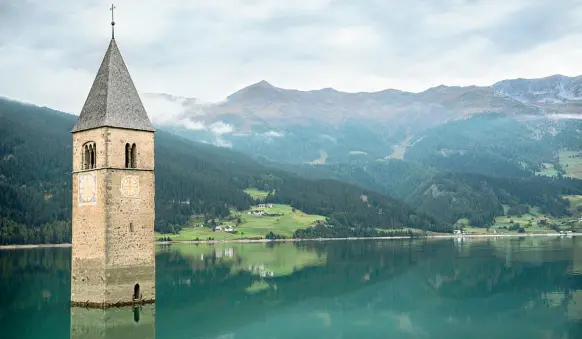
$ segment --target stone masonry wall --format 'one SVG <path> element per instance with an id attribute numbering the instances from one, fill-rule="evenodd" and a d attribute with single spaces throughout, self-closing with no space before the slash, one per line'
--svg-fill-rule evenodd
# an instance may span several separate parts
<path id="1" fill-rule="evenodd" d="M 150 132 L 129 130 L 114 128 L 107 128 L 107 153 L 108 167 L 115 168 L 125 168 L 125 146 L 128 142 L 131 146 L 135 142 L 137 149 L 137 168 L 149 170 L 154 170 L 154 134 Z"/>
<path id="2" fill-rule="evenodd" d="M 105 225 L 106 221 L 105 202 L 106 171 L 101 168 L 106 164 L 104 129 L 96 129 L 73 134 L 73 162 L 72 189 L 72 240 L 71 283 L 71 302 L 93 302 L 97 303 L 105 299 Z M 79 205 L 79 184 L 78 180 L 80 174 L 95 174 L 95 185 L 96 199 L 95 204 Z M 96 146 L 96 169 L 82 171 L 82 161 L 83 145 L 91 140 Z"/>
<path id="3" fill-rule="evenodd" d="M 154 133 L 112 128 L 102 128 L 73 134 L 73 220 L 72 301 L 99 303 L 131 303 L 135 284 L 139 284 L 141 294 L 145 300 L 155 300 L 155 255 L 154 232 L 155 206 L 154 161 Z M 97 198 L 94 204 L 79 206 L 79 194 L 78 175 L 95 172 Z M 97 170 L 82 171 L 82 145 L 88 141 L 95 142 L 97 150 Z M 125 143 L 137 144 L 137 169 L 125 169 Z M 126 184 L 132 182 L 131 189 L 120 189 L 124 180 Z M 139 189 L 135 190 L 135 183 L 139 183 Z M 138 194 L 128 196 L 127 191 Z"/>
<path id="4" fill-rule="evenodd" d="M 154 176 L 152 171 L 119 170 L 108 170 L 108 177 L 107 198 L 110 202 L 108 207 L 109 221 L 106 232 L 107 250 L 106 257 L 108 266 L 118 267 L 150 265 L 154 263 L 155 259 L 154 236 Z M 134 178 L 139 185 L 139 189 L 136 197 L 125 197 L 121 189 L 122 181 L 129 177 Z"/>
<path id="5" fill-rule="evenodd" d="M 96 147 L 96 168 L 101 168 L 106 167 L 107 157 L 106 146 L 107 128 L 99 128 L 101 129 L 96 129 L 84 131 L 73 134 L 73 164 L 72 168 L 73 172 L 81 171 L 82 167 L 83 145 L 88 142 L 94 142 Z"/>
<path id="6" fill-rule="evenodd" d="M 107 193 L 109 204 L 109 221 L 106 234 L 108 247 L 106 257 L 107 283 L 106 298 L 108 302 L 114 303 L 132 296 L 135 284 L 139 284 L 140 292 L 145 300 L 155 300 L 155 243 L 154 230 L 155 208 L 154 147 L 154 133 L 110 128 L 109 132 L 108 157 L 110 166 Z M 117 169 L 125 166 L 125 143 L 136 144 L 137 154 L 136 169 Z M 127 196 L 122 189 L 122 182 L 129 177 L 135 178 L 139 188 L 135 196 Z"/>
<path id="7" fill-rule="evenodd" d="M 113 268 L 110 266 L 106 269 L 107 283 L 105 295 L 105 301 L 109 304 L 123 304 L 132 300 L 135 285 L 139 284 L 140 293 L 143 301 L 148 302 L 155 300 L 155 268 L 153 264 L 148 266 L 135 266 L 119 268 Z"/>

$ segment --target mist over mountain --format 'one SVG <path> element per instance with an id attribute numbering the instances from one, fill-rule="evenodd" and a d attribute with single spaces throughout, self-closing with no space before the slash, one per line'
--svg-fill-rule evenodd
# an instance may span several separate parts
<path id="1" fill-rule="evenodd" d="M 520 122 L 532 129 L 532 137 L 536 138 L 541 133 L 553 133 L 557 121 L 564 119 L 582 119 L 582 77 L 555 75 L 544 78 L 503 80 L 490 86 L 437 86 L 418 93 L 389 89 L 376 92 L 345 93 L 329 88 L 307 91 L 278 88 L 264 80 L 239 90 L 218 103 L 199 103 L 196 99 L 177 97 L 166 94 L 145 94 L 143 100 L 154 121 L 180 135 L 196 141 L 234 148 L 258 157 L 288 163 L 324 163 L 349 161 L 367 156 L 375 159 L 390 158 L 403 158 L 414 140 L 420 140 L 427 131 L 438 126 L 482 114 L 497 113 Z M 286 148 L 285 155 L 279 151 Z"/>
<path id="2" fill-rule="evenodd" d="M 551 215 L 568 215 L 568 203 L 561 195 L 579 193 L 582 173 L 579 169 L 576 153 L 582 150 L 581 78 L 556 75 L 545 78 L 504 80 L 489 86 L 439 86 L 417 93 L 389 89 L 377 92 L 347 93 L 328 88 L 310 91 L 286 90 L 262 81 L 237 91 L 219 103 L 196 106 L 198 111 L 183 109 L 181 117 L 190 123 L 195 122 L 205 128 L 188 128 L 180 122 L 167 127 L 174 133 L 195 141 L 230 147 L 246 153 L 266 163 L 312 178 L 333 178 L 376 190 L 410 204 L 451 223 L 466 217 L 472 224 L 484 226 L 493 223 L 496 216 L 504 215 L 504 206 L 532 205 Z"/>
<path id="3" fill-rule="evenodd" d="M 220 103 L 202 103 L 196 99 L 163 94 L 143 94 L 145 107 L 157 128 L 159 183 L 156 229 L 172 232 L 186 224 L 191 216 L 201 214 L 208 218 L 223 217 L 233 206 L 243 210 L 252 202 L 242 189 L 267 185 L 278 193 L 271 198 L 308 212 L 328 216 L 331 222 L 359 227 L 387 223 L 392 227 L 407 225 L 422 229 L 449 230 L 460 221 L 481 227 L 493 225 L 497 217 L 506 215 L 506 209 L 519 210 L 531 209 L 556 218 L 580 218 L 582 210 L 573 208 L 566 196 L 582 195 L 582 130 L 575 80 L 554 80 L 501 82 L 492 87 L 436 87 L 421 93 L 410 93 L 394 90 L 371 93 L 344 93 L 330 89 L 303 91 L 281 89 L 263 81 L 236 92 Z M 59 150 L 70 148 L 68 132 L 74 121 L 73 115 L 12 101 L 0 101 L 0 168 L 3 235 L 21 241 L 56 241 L 66 239 L 70 204 L 70 184 L 66 178 L 71 159 Z M 384 214 L 373 213 L 360 201 L 362 191 L 380 207 Z M 561 98 L 548 103 L 547 97 Z"/>

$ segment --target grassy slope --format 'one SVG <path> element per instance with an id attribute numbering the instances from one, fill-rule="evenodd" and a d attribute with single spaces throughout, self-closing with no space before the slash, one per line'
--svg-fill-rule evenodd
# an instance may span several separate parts
<path id="1" fill-rule="evenodd" d="M 496 217 L 496 222 L 491 228 L 489 232 L 490 234 L 494 230 L 498 233 L 517 233 L 517 231 L 510 231 L 500 228 L 505 226 L 508 227 L 512 225 L 511 220 L 514 223 L 518 223 L 524 228 L 526 233 L 551 233 L 556 232 L 547 226 L 538 225 L 536 221 L 536 217 L 544 217 L 550 223 L 556 224 L 563 230 L 568 230 L 572 225 L 578 232 L 582 232 L 582 222 L 578 222 L 581 217 L 582 219 L 582 213 L 576 211 L 577 207 L 582 205 L 582 196 L 571 195 L 573 196 L 563 196 L 571 201 L 571 209 L 573 212 L 573 217 L 553 218 L 543 215 L 536 206 L 530 209 L 530 213 L 525 214 L 520 217 L 516 216 L 502 216 Z M 488 233 L 486 228 L 473 227 L 469 225 L 466 230 L 473 233 L 481 234 Z M 465 219 L 460 221 L 467 225 L 467 220 Z M 504 206 L 505 212 L 507 212 L 508 206 Z M 530 223 L 531 221 L 531 226 L 526 226 Z"/>
<path id="2" fill-rule="evenodd" d="M 239 233 L 235 234 L 222 231 L 214 232 L 208 227 L 191 227 L 183 228 L 177 235 L 165 235 L 156 233 L 156 238 L 158 239 L 164 236 L 169 236 L 173 240 L 193 240 L 197 238 L 204 241 L 210 237 L 216 240 L 230 240 L 243 238 L 263 238 L 270 232 L 276 233 L 284 236 L 291 237 L 295 230 L 305 228 L 312 225 L 317 221 L 326 219 L 325 217 L 317 215 L 310 215 L 298 210 L 294 211 L 291 206 L 282 204 L 273 204 L 273 208 L 260 208 L 253 206 L 250 210 L 263 210 L 267 213 L 274 214 L 282 214 L 282 216 L 262 216 L 248 215 L 245 210 L 243 213 L 234 213 L 230 215 L 235 217 L 234 221 L 221 221 L 216 223 L 224 226 L 229 225 L 234 226 Z M 244 191 L 254 198 L 264 199 L 269 192 L 251 188 Z M 242 223 L 236 226 L 236 217 L 240 217 Z M 197 224 L 200 220 L 193 220 L 192 224 Z"/>
<path id="3" fill-rule="evenodd" d="M 571 203 L 571 207 L 572 209 L 576 209 L 578 206 L 582 206 L 582 196 L 571 195 L 569 196 L 564 196 L 569 199 Z"/>
<path id="4" fill-rule="evenodd" d="M 252 198 L 257 199 L 263 200 L 268 196 L 269 192 L 267 191 L 260 190 L 255 188 L 248 188 L 243 191 L 252 197 Z"/>
<path id="5" fill-rule="evenodd" d="M 561 151 L 559 157 L 560 164 L 565 171 L 567 176 L 582 179 L 582 152 L 576 151 Z"/>
<path id="6" fill-rule="evenodd" d="M 559 162 L 561 166 L 565 172 L 565 176 L 575 178 L 582 179 L 582 152 L 578 151 L 562 151 L 558 153 L 559 158 Z M 554 177 L 558 175 L 558 172 L 552 163 L 543 163 L 540 171 L 535 174 L 540 175 L 551 177 Z"/>
<path id="7" fill-rule="evenodd" d="M 541 175 L 551 177 L 555 177 L 558 175 L 558 171 L 556 169 L 553 164 L 549 163 L 543 163 L 542 166 L 541 171 L 537 172 L 536 171 L 536 175 Z"/>

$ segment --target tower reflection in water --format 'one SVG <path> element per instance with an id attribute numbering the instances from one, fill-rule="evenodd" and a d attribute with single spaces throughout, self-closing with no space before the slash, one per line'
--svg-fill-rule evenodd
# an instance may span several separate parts
<path id="1" fill-rule="evenodd" d="M 118 308 L 114 307 L 105 309 L 93 309 L 77 307 L 71 308 L 71 339 L 95 339 L 99 338 L 104 339 L 151 339 L 155 338 L 155 304 L 149 304 L 132 307 L 122 307 Z"/>

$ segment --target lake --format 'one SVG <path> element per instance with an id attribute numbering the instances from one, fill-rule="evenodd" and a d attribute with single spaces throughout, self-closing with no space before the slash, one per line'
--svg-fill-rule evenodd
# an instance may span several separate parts
<path id="1" fill-rule="evenodd" d="M 0 250 L 0 335 L 3 339 L 118 338 L 190 338 L 250 339 L 263 338 L 487 338 L 561 338 L 582 338 L 582 237 L 525 237 L 521 238 L 476 238 L 454 239 L 321 241 L 290 243 L 159 245 L 156 256 L 156 304 L 134 309 L 89 310 L 69 307 L 70 289 L 70 248 L 49 248 Z"/>

